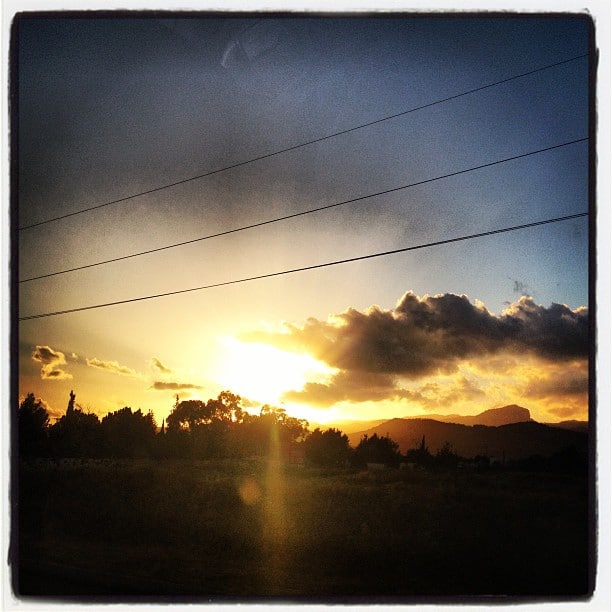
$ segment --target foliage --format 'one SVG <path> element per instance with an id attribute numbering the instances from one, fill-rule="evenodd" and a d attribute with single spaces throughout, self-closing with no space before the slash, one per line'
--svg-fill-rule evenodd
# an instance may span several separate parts
<path id="1" fill-rule="evenodd" d="M 355 464 L 362 467 L 368 463 L 379 463 L 391 467 L 397 467 L 401 457 L 398 444 L 388 437 L 380 437 L 376 434 L 369 436 L 365 433 L 355 450 L 354 457 Z"/>
<path id="2" fill-rule="evenodd" d="M 173 409 L 167 420 L 167 431 L 158 444 L 159 455 L 169 457 L 196 458 L 261 456 L 270 453 L 270 445 L 274 443 L 278 452 L 285 456 L 289 453 L 289 448 L 307 435 L 307 421 L 288 416 L 284 409 L 264 405 L 261 409 L 259 416 L 251 415 L 243 410 L 241 397 L 228 391 L 223 391 L 215 398 L 205 402 L 198 400 L 176 401 Z"/>
<path id="3" fill-rule="evenodd" d="M 433 458 L 428 449 L 425 440 L 425 436 L 423 436 L 421 442 L 417 447 L 413 449 L 409 449 L 406 453 L 406 458 L 408 461 L 424 467 L 431 466 L 433 462 Z"/>
<path id="4" fill-rule="evenodd" d="M 105 454 L 115 457 L 127 457 L 144 456 L 149 454 L 156 435 L 156 424 L 152 413 L 144 414 L 139 409 L 133 413 L 130 407 L 125 407 L 120 410 L 108 414 L 102 419 L 101 426 Z"/>
<path id="5" fill-rule="evenodd" d="M 436 454 L 435 459 L 435 463 L 437 467 L 449 469 L 450 468 L 454 468 L 458 465 L 460 458 L 455 452 L 451 443 L 446 441 Z"/>
<path id="6" fill-rule="evenodd" d="M 167 426 L 169 432 L 185 431 L 192 433 L 200 426 L 210 421 L 210 416 L 205 403 L 200 400 L 190 400 L 179 402 L 177 395 L 177 400 L 172 411 L 166 420 Z"/>
<path id="7" fill-rule="evenodd" d="M 337 467 L 344 466 L 350 458 L 351 452 L 347 435 L 334 428 L 330 428 L 323 432 L 317 427 L 306 439 L 304 443 L 306 460 L 314 465 L 330 467 Z"/>
<path id="8" fill-rule="evenodd" d="M 96 414 L 86 413 L 77 408 L 61 417 L 49 430 L 49 436 L 51 448 L 54 455 L 62 457 L 91 457 L 100 456 L 102 449 L 102 442 L 99 419 Z"/>
<path id="9" fill-rule="evenodd" d="M 219 422 L 226 424 L 243 422 L 244 414 L 241 405 L 241 397 L 228 391 L 222 391 L 216 399 L 210 399 L 206 402 L 199 400 L 187 400 L 179 402 L 178 395 L 173 409 L 167 420 L 169 431 L 187 430 L 193 434 L 198 427 Z"/>
<path id="10" fill-rule="evenodd" d="M 48 451 L 48 432 L 49 416 L 47 411 L 43 405 L 41 400 L 37 400 L 33 393 L 29 393 L 19 406 L 18 415 L 18 428 L 19 452 L 20 456 L 45 456 Z"/>

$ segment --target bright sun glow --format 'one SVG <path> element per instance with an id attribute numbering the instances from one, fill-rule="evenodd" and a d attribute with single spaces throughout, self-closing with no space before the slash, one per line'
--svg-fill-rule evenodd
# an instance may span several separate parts
<path id="1" fill-rule="evenodd" d="M 305 354 L 300 355 L 283 351 L 272 346 L 256 343 L 244 343 L 232 337 L 223 337 L 220 342 L 221 349 L 214 378 L 220 385 L 252 401 L 280 406 L 283 392 L 301 389 L 307 381 L 322 381 L 333 372 L 328 366 Z M 287 406 L 288 412 L 293 416 L 302 417 L 304 410 L 300 407 L 292 404 L 291 408 Z"/>

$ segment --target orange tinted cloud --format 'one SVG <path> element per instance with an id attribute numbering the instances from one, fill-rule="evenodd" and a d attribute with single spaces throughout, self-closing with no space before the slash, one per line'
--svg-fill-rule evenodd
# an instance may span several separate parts
<path id="1" fill-rule="evenodd" d="M 342 371 L 336 374 L 326 383 L 306 383 L 300 391 L 289 391 L 282 395 L 282 401 L 305 403 L 322 407 L 328 407 L 343 401 L 356 402 L 374 402 L 392 400 L 406 400 L 413 404 L 417 404 L 424 408 L 445 408 L 457 402 L 482 398 L 486 394 L 475 383 L 462 376 L 454 378 L 443 386 L 437 383 L 428 383 L 414 389 L 405 388 L 397 377 L 381 374 Z"/>
<path id="2" fill-rule="evenodd" d="M 385 310 L 375 306 L 363 311 L 349 309 L 324 321 L 310 318 L 302 326 L 286 325 L 284 332 L 256 332 L 243 336 L 244 340 L 270 343 L 285 350 L 309 354 L 338 370 L 329 380 L 306 383 L 302 388 L 285 392 L 282 400 L 327 407 L 340 402 L 356 402 L 403 401 L 422 408 L 443 410 L 454 405 L 465 407 L 503 402 L 518 403 L 528 399 L 545 411 L 559 407 L 558 400 L 561 393 L 574 394 L 577 403 L 585 404 L 585 390 L 588 382 L 586 367 L 588 352 L 588 311 L 585 307 L 572 310 L 565 305 L 554 304 L 547 308 L 536 304 L 531 297 L 522 297 L 499 315 L 492 314 L 480 303 L 472 304 L 467 297 L 450 294 L 419 297 L 408 291 L 393 309 Z"/>
<path id="3" fill-rule="evenodd" d="M 64 371 L 60 366 L 66 365 L 66 361 L 64 353 L 54 350 L 48 346 L 37 346 L 32 354 L 32 359 L 42 364 L 41 373 L 42 380 L 61 380 L 72 379 L 72 375 Z"/>
<path id="4" fill-rule="evenodd" d="M 177 390 L 202 389 L 203 387 L 194 384 L 188 383 L 166 382 L 159 382 L 154 382 L 150 388 L 156 390 Z"/>
<path id="5" fill-rule="evenodd" d="M 107 361 L 95 358 L 91 359 L 85 359 L 88 366 L 107 371 L 113 373 L 133 377 L 140 377 L 139 373 L 129 367 L 120 365 L 117 361 Z"/>
<path id="6" fill-rule="evenodd" d="M 395 378 L 385 374 L 343 371 L 334 375 L 328 383 L 307 382 L 301 390 L 288 391 L 282 395 L 282 401 L 302 403 L 325 407 L 344 401 L 358 402 L 363 401 L 379 401 L 397 397 L 400 390 L 396 386 Z"/>
<path id="7" fill-rule="evenodd" d="M 165 373 L 170 373 L 173 371 L 172 370 L 163 365 L 158 359 L 154 357 L 154 358 L 151 359 L 151 363 L 152 363 L 154 367 L 162 373 L 167 374 Z"/>
<path id="8" fill-rule="evenodd" d="M 589 381 L 585 363 L 585 367 L 580 370 L 568 369 L 561 369 L 547 374 L 543 377 L 531 380 L 526 385 L 523 392 L 526 397 L 541 398 L 555 398 L 577 396 L 585 396 L 588 392 Z"/>

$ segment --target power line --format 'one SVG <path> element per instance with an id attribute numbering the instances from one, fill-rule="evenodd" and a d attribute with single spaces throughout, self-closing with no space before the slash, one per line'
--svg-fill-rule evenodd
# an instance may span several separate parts
<path id="1" fill-rule="evenodd" d="M 358 130 L 440 104 L 521 78 L 587 57 L 588 53 L 587 53 L 541 67 L 457 94 L 416 107 L 353 127 L 269 153 L 229 165 L 197 175 L 136 193 L 128 196 L 109 201 L 76 211 L 17 228 L 20 231 L 33 228 L 112 205 L 177 186 L 266 159 Z"/>
<path id="2" fill-rule="evenodd" d="M 258 280 L 344 264 L 421 249 L 514 231 L 588 216 L 589 212 L 583 212 L 570 215 L 538 221 L 520 225 L 509 227 L 443 240 L 371 254 L 281 271 L 211 284 L 203 286 L 179 290 L 158 294 L 126 299 L 117 301 L 63 310 L 20 317 L 17 321 L 24 321 L 101 308 L 170 296 Z"/>
<path id="3" fill-rule="evenodd" d="M 83 265 L 72 268 L 45 274 L 20 280 L 18 282 L 23 283 L 86 269 L 162 251 L 255 228 L 326 210 L 348 204 L 406 189 L 481 169 L 504 163 L 588 140 L 587 137 L 544 148 L 461 170 L 424 180 L 335 203 L 271 219 L 189 240 L 110 259 Z"/>

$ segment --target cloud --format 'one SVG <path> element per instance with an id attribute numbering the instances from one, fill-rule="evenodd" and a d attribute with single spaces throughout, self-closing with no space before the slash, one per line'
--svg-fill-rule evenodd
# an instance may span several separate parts
<path id="1" fill-rule="evenodd" d="M 526 397 L 539 398 L 555 398 L 575 396 L 587 396 L 589 384 L 588 373 L 585 366 L 583 371 L 562 370 L 554 372 L 543 378 L 539 378 L 531 380 L 526 384 L 523 393 Z"/>
<path id="2" fill-rule="evenodd" d="M 172 370 L 163 365 L 157 358 L 153 357 L 151 360 L 151 362 L 155 368 L 157 368 L 160 372 L 165 374 L 170 372 L 171 374 Z"/>
<path id="3" fill-rule="evenodd" d="M 513 291 L 521 296 L 529 296 L 533 297 L 534 293 L 533 292 L 527 283 L 524 283 L 519 280 L 509 278 L 513 283 Z"/>
<path id="4" fill-rule="evenodd" d="M 434 408 L 447 407 L 457 402 L 479 399 L 485 396 L 485 392 L 464 376 L 458 378 L 443 386 L 437 383 L 429 382 L 415 389 L 403 388 L 398 377 L 385 374 L 342 371 L 333 376 L 328 383 L 306 383 L 300 391 L 289 391 L 283 394 L 281 400 L 290 402 L 305 403 L 322 407 L 330 407 L 336 403 L 346 401 L 353 402 L 406 400 L 420 405 L 424 408 Z"/>
<path id="5" fill-rule="evenodd" d="M 138 377 L 141 375 L 134 370 L 128 367 L 120 365 L 117 361 L 107 361 L 94 358 L 92 359 L 86 359 L 86 363 L 88 366 L 107 371 L 113 373 L 133 377 Z"/>
<path id="6" fill-rule="evenodd" d="M 325 407 L 344 401 L 358 402 L 363 401 L 380 401 L 398 396 L 399 391 L 396 387 L 395 378 L 389 375 L 376 373 L 359 373 L 347 371 L 343 371 L 334 375 L 328 383 L 307 382 L 300 391 L 286 391 L 281 398 L 282 401 L 305 403 Z"/>
<path id="7" fill-rule="evenodd" d="M 550 361 L 561 361 L 587 357 L 589 352 L 588 339 L 588 309 L 584 306 L 572 311 L 567 305 L 553 304 L 548 308 L 535 304 L 532 298 L 523 296 L 502 313 L 501 321 L 507 326 L 510 339 L 514 341 L 518 349 L 524 348 Z"/>
<path id="8" fill-rule="evenodd" d="M 524 296 L 510 306 L 499 316 L 492 314 L 480 303 L 472 304 L 465 295 L 446 294 L 420 297 L 408 291 L 391 311 L 374 306 L 363 312 L 351 308 L 324 321 L 311 318 L 302 326 L 287 325 L 285 333 L 257 332 L 242 336 L 245 340 L 271 343 L 285 350 L 310 353 L 316 358 L 342 371 L 382 374 L 393 374 L 415 379 L 435 374 L 452 374 L 462 361 L 496 355 L 506 352 L 534 354 L 542 359 L 555 362 L 587 357 L 588 353 L 588 311 L 585 307 L 573 310 L 564 305 L 554 304 L 549 308 L 536 305 L 532 298 Z"/>
<path id="9" fill-rule="evenodd" d="M 572 418 L 572 417 L 581 420 L 586 420 L 585 414 L 584 407 L 580 405 L 573 405 L 569 406 L 563 406 L 549 409 L 548 412 L 556 416 L 556 417 L 568 420 Z"/>
<path id="10" fill-rule="evenodd" d="M 262 402 L 258 402 L 245 397 L 241 397 L 241 406 L 244 408 L 251 408 L 260 407 Z"/>
<path id="11" fill-rule="evenodd" d="M 60 366 L 66 365 L 65 354 L 59 351 L 54 350 L 48 346 L 41 346 L 37 345 L 32 355 L 32 359 L 42 364 L 41 373 L 42 380 L 64 380 L 73 378 L 71 374 L 63 370 Z"/>
<path id="12" fill-rule="evenodd" d="M 193 389 L 198 390 L 204 387 L 189 383 L 165 382 L 158 381 L 153 383 L 153 385 L 149 388 L 156 390 L 186 390 Z"/>

